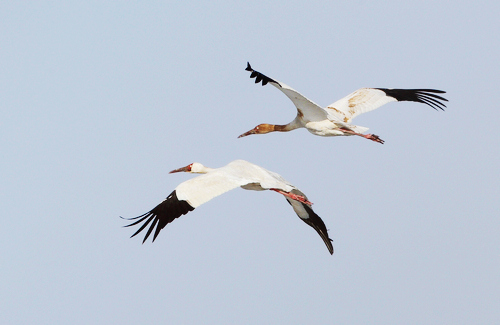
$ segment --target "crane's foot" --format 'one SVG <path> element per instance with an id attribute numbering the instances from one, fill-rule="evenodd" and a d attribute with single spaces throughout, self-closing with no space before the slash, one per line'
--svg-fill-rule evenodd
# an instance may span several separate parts
<path id="1" fill-rule="evenodd" d="M 273 188 L 269 189 L 277 192 L 285 196 L 289 197 L 294 200 L 301 202 L 308 205 L 312 205 L 313 203 L 309 201 L 303 196 L 295 194 L 290 192 L 286 192 L 282 190 Z"/>
<path id="2" fill-rule="evenodd" d="M 370 134 L 366 135 L 361 135 L 364 137 L 368 139 L 379 143 L 384 144 L 385 141 L 383 140 L 378 136 L 374 134 Z"/>

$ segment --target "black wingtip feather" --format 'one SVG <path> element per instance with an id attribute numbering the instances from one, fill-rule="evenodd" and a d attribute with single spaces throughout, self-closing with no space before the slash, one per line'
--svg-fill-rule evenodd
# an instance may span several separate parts
<path id="1" fill-rule="evenodd" d="M 299 218 L 314 229 L 320 236 L 324 242 L 330 254 L 333 255 L 334 249 L 332 244 L 333 240 L 329 237 L 327 228 L 323 221 L 312 209 L 308 204 L 301 203 L 303 208 L 305 209 L 309 217 L 310 218 L 304 219 L 300 217 Z M 289 199 L 286 199 L 289 204 L 292 205 Z"/>
<path id="2" fill-rule="evenodd" d="M 442 110 L 443 112 L 446 105 L 441 101 L 449 101 L 445 98 L 435 94 L 437 93 L 441 94 L 446 92 L 441 90 L 431 89 L 398 89 L 376 88 L 376 89 L 384 91 L 386 95 L 394 98 L 398 101 L 410 101 L 423 103 L 431 107 L 436 110 Z"/>
<path id="3" fill-rule="evenodd" d="M 256 78 L 255 83 L 258 83 L 262 81 L 262 86 L 265 86 L 267 83 L 271 82 L 276 84 L 281 87 L 281 85 L 276 81 L 257 71 L 253 70 L 253 69 L 249 63 L 250 62 L 247 62 L 247 66 L 245 70 L 251 72 L 250 78 Z"/>
<path id="4" fill-rule="evenodd" d="M 132 238 L 142 231 L 154 218 L 153 216 L 152 218 L 150 214 L 148 214 L 148 215 L 140 220 L 141 221 L 142 221 L 147 218 L 148 218 L 144 224 L 129 238 Z M 138 223 L 139 222 L 136 222 L 127 226 L 126 227 L 134 225 Z"/>
<path id="5" fill-rule="evenodd" d="M 141 219 L 134 222 L 130 224 L 123 226 L 124 227 L 129 227 L 137 224 L 141 222 L 149 216 L 148 213 L 144 214 L 134 218 L 127 218 L 119 217 L 125 220 L 134 220 L 138 218 L 142 218 Z"/>
<path id="6" fill-rule="evenodd" d="M 144 243 L 148 238 L 150 235 L 152 231 L 158 223 L 158 218 L 155 218 L 153 221 L 153 222 L 149 228 L 144 238 L 142 243 L 144 244 Z M 157 231 L 158 229 L 160 227 L 157 227 Z M 154 238 L 152 242 L 154 242 Z"/>
<path id="7" fill-rule="evenodd" d="M 147 239 L 156 227 L 152 242 L 154 242 L 159 233 L 166 225 L 182 215 L 186 214 L 195 209 L 184 200 L 178 200 L 175 189 L 166 199 L 149 212 L 134 218 L 120 218 L 127 220 L 135 220 L 134 222 L 123 227 L 128 227 L 136 225 L 142 222 L 145 222 L 141 226 L 130 238 L 134 237 L 142 231 L 151 223 L 151 224 L 143 240 L 143 244 Z"/>
<path id="8" fill-rule="evenodd" d="M 332 256 L 335 251 L 332 244 L 333 240 L 329 237 L 327 228 L 322 219 L 314 212 L 310 206 L 303 204 L 303 206 L 308 213 L 309 217 L 308 219 L 301 219 L 317 231 L 317 232 L 323 240 L 329 251 Z"/>

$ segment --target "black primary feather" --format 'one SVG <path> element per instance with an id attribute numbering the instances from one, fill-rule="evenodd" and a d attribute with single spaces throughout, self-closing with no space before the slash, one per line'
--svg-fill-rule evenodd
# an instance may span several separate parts
<path id="1" fill-rule="evenodd" d="M 122 218 L 128 220 L 133 220 L 140 219 L 126 226 L 127 227 L 133 226 L 145 221 L 142 225 L 131 237 L 131 238 L 135 236 L 147 227 L 152 222 L 144 238 L 143 243 L 145 242 L 156 226 L 156 230 L 152 241 L 154 242 L 159 233 L 166 225 L 182 215 L 186 214 L 195 209 L 184 200 L 178 200 L 175 189 L 166 199 L 150 211 L 137 217 L 131 218 Z"/>
<path id="2" fill-rule="evenodd" d="M 256 78 L 255 83 L 258 83 L 262 81 L 262 86 L 266 85 L 268 82 L 272 82 L 280 86 L 281 88 L 281 85 L 276 81 L 257 71 L 253 70 L 248 61 L 247 63 L 247 68 L 244 70 L 252 72 L 251 73 L 250 78 Z"/>
<path id="3" fill-rule="evenodd" d="M 322 239 L 330 252 L 333 256 L 334 250 L 332 243 L 333 240 L 329 238 L 328 232 L 326 226 L 321 218 L 313 211 L 311 207 L 306 204 L 301 203 L 303 207 L 306 211 L 308 215 L 308 219 L 299 218 L 314 229 L 315 229 Z M 287 202 L 292 205 L 290 201 L 287 198 Z"/>
<path id="4" fill-rule="evenodd" d="M 438 90 L 432 89 L 395 89 L 379 88 L 375 88 L 383 91 L 387 94 L 386 95 L 394 98 L 398 101 L 409 101 L 418 102 L 426 104 L 430 106 L 436 110 L 440 109 L 444 111 L 445 104 L 440 101 L 449 101 L 435 93 L 445 93 L 445 91 Z"/>

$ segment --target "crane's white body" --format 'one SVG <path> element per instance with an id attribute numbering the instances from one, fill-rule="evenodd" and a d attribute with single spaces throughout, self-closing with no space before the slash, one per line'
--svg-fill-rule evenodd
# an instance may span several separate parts
<path id="1" fill-rule="evenodd" d="M 294 104 L 298 112 L 297 116 L 291 124 L 296 128 L 304 127 L 312 134 L 320 136 L 336 136 L 349 135 L 340 129 L 348 129 L 358 133 L 363 133 L 369 130 L 368 128 L 351 124 L 353 118 L 361 114 L 375 109 L 383 105 L 392 101 L 397 101 L 395 98 L 387 96 L 384 91 L 372 88 L 362 88 L 335 102 L 323 108 L 284 83 L 277 83 L 271 82 L 272 85 L 284 93 Z"/>
<path id="2" fill-rule="evenodd" d="M 177 169 L 171 172 L 187 172 L 204 174 L 179 184 L 167 198 L 150 211 L 133 219 L 139 219 L 128 226 L 132 226 L 144 222 L 140 228 L 132 237 L 136 235 L 144 229 L 151 223 L 143 242 L 147 239 L 156 226 L 153 242 L 159 233 L 166 225 L 182 215 L 191 211 L 208 201 L 228 191 L 238 187 L 248 190 L 272 190 L 284 195 L 298 216 L 302 220 L 315 229 L 325 243 L 330 253 L 333 254 L 333 248 L 325 224 L 317 214 L 311 208 L 311 203 L 303 193 L 276 173 L 267 170 L 261 167 L 243 160 L 236 160 L 223 167 L 214 169 L 206 167 L 199 163 L 193 163 L 185 167 Z"/>
<path id="3" fill-rule="evenodd" d="M 191 169 L 191 173 L 202 173 L 204 174 L 186 181 L 176 187 L 177 196 L 179 200 L 184 200 L 190 204 L 194 209 L 206 202 L 226 192 L 239 187 L 249 190 L 255 190 L 260 191 L 275 188 L 286 192 L 290 192 L 296 188 L 285 180 L 279 175 L 256 165 L 243 160 L 236 160 L 223 167 L 215 169 L 208 168 L 198 163 L 193 163 Z"/>
<path id="4" fill-rule="evenodd" d="M 366 132 L 369 128 L 353 125 L 351 123 L 353 118 L 361 114 L 375 109 L 383 105 L 392 101 L 397 101 L 396 99 L 388 96 L 381 90 L 370 88 L 362 88 L 335 102 L 323 108 L 283 83 L 281 88 L 273 82 L 271 84 L 285 93 L 292 101 L 296 107 L 302 114 L 297 117 L 311 133 L 318 135 L 343 135 L 342 131 L 334 130 L 340 127 L 347 127 L 358 132 Z M 329 134 L 328 130 L 333 130 L 341 133 Z"/>

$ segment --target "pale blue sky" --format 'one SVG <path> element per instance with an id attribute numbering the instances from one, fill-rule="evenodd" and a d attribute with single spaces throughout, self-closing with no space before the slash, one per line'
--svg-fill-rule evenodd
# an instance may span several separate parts
<path id="1" fill-rule="evenodd" d="M 175 2 L 125 2 L 5 1 L 0 4 L 0 152 L 2 231 L 0 238 L 0 313 L 4 324 L 500 324 L 500 175 L 498 87 L 500 83 L 499 4 L 493 1 L 381 1 L 280 1 Z M 133 232 L 119 216 L 134 217 L 154 207 L 181 182 L 193 176 L 185 174 L 168 175 L 168 171 L 196 161 L 217 168 L 235 159 L 245 159 L 280 174 L 306 193 L 334 239 L 335 254 L 331 257 L 316 232 L 299 220 L 285 200 L 276 193 L 235 190 L 213 200 L 168 225 L 153 244 L 129 237 Z M 430 88 L 447 90 L 448 107 L 444 113 L 416 103 L 392 103 L 356 118 L 355 124 L 367 127 L 387 142 L 382 145 L 357 137 L 320 138 L 304 130 L 237 139 L 238 135 L 261 123 L 285 124 L 296 116 L 292 102 L 272 86 L 256 86 L 244 69 L 248 60 L 255 69 L 294 88 L 320 105 L 327 105 L 361 87 Z"/>

